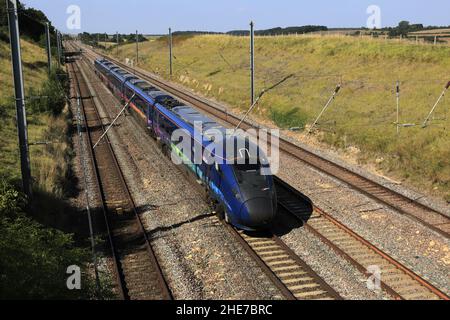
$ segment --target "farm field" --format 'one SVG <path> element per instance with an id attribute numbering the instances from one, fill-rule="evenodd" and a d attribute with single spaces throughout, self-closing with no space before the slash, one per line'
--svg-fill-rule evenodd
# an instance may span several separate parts
<path id="1" fill-rule="evenodd" d="M 324 115 L 319 124 L 320 131 L 315 134 L 316 140 L 338 149 L 375 168 L 384 174 L 450 200 L 450 113 L 448 97 L 442 100 L 435 113 L 429 126 L 423 130 L 421 124 L 449 80 L 448 71 L 450 64 L 450 48 L 425 46 L 389 41 L 343 37 L 306 37 L 286 36 L 282 37 L 256 37 L 256 93 L 292 73 L 296 76 L 265 96 L 252 116 L 270 122 L 283 129 L 294 127 L 308 128 L 330 96 L 338 83 L 342 83 L 342 89 L 335 101 Z M 228 104 L 241 111 L 249 107 L 249 38 L 216 35 L 174 37 L 174 73 L 173 80 L 209 97 Z M 140 44 L 140 66 L 165 78 L 169 78 L 169 66 L 167 37 L 159 40 Z M 400 135 L 396 133 L 396 104 L 395 85 L 398 79 L 401 85 L 400 123 L 417 125 L 400 129 Z M 120 60 L 133 59 L 135 54 L 135 44 L 120 46 L 119 55 Z M 304 131 L 297 136 L 302 140 L 311 140 Z M 111 55 L 116 55 L 116 50 L 110 50 Z"/>

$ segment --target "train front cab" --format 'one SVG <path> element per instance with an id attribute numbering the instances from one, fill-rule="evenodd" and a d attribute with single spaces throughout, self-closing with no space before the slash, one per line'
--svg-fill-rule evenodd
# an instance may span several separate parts
<path id="1" fill-rule="evenodd" d="M 265 156 L 255 145 L 254 148 L 249 148 L 242 154 L 238 151 L 234 158 L 228 157 L 225 163 L 211 165 L 206 173 L 209 185 L 213 184 L 212 188 L 215 193 L 216 200 L 221 204 L 226 218 L 231 224 L 241 229 L 249 231 L 257 231 L 266 229 L 270 227 L 276 216 L 277 208 L 276 192 L 274 188 L 273 178 L 270 172 L 270 167 Z M 257 150 L 254 155 L 251 150 Z M 239 138 L 234 137 L 230 138 L 239 140 Z M 247 146 L 250 143 L 246 140 Z"/>

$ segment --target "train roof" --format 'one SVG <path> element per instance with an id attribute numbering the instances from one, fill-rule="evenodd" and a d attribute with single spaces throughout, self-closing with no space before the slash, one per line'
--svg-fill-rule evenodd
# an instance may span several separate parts
<path id="1" fill-rule="evenodd" d="M 201 113 L 192 107 L 188 106 L 181 106 L 171 109 L 177 115 L 183 120 L 189 124 L 194 127 L 196 122 L 201 122 L 203 131 L 215 129 L 224 132 L 225 128 L 206 116 Z"/>
<path id="2" fill-rule="evenodd" d="M 147 82 L 136 77 L 134 77 L 131 81 L 130 79 L 130 83 L 135 86 L 138 86 L 146 83 Z"/>
<path id="3" fill-rule="evenodd" d="M 164 92 L 157 90 L 155 91 L 151 91 L 147 93 L 151 98 L 155 99 L 159 99 L 164 97 L 167 98 L 172 98 L 171 96 Z"/>
<path id="4" fill-rule="evenodd" d="M 112 71 L 129 81 L 130 84 L 144 91 L 147 95 L 158 103 L 169 109 L 187 123 L 194 127 L 195 122 L 201 122 L 202 124 L 203 131 L 214 129 L 226 132 L 225 128 L 192 107 L 185 105 L 170 95 L 149 84 L 149 83 L 129 73 L 106 59 L 99 59 L 98 62 L 108 67 Z"/>
<path id="5" fill-rule="evenodd" d="M 226 128 L 221 125 L 207 116 L 201 113 L 193 107 L 185 105 L 167 93 L 162 91 L 145 81 L 126 71 L 107 60 L 104 59 L 99 61 L 111 71 L 116 73 L 131 85 L 141 89 L 146 95 L 157 103 L 166 108 L 187 124 L 195 128 L 197 122 L 201 123 L 204 136 L 210 141 L 214 141 L 215 133 L 221 133 L 226 146 L 231 145 L 246 146 L 242 149 L 231 148 L 230 150 L 226 147 L 225 161 L 234 160 L 244 158 L 259 158 L 263 164 L 269 162 L 263 152 L 262 154 L 258 146 L 247 137 L 236 134 L 229 134 Z"/>

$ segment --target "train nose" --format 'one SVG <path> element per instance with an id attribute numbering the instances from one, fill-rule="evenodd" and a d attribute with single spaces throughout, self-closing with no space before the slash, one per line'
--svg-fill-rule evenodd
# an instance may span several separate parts
<path id="1" fill-rule="evenodd" d="M 256 228 L 266 226 L 270 224 L 273 220 L 275 215 L 275 210 L 273 207 L 272 199 L 268 198 L 256 198 L 249 200 L 244 204 L 242 210 L 248 215 L 242 214 L 241 217 L 247 217 L 248 220 L 246 224 L 250 227 Z"/>

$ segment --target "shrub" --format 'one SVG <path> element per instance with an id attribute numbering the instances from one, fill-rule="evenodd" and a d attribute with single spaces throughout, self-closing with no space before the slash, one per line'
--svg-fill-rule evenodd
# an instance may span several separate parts
<path id="1" fill-rule="evenodd" d="M 65 105 L 66 99 L 66 94 L 68 91 L 69 86 L 68 77 L 66 73 L 61 69 L 56 69 L 49 75 L 49 79 L 43 86 L 39 91 L 33 88 L 30 88 L 29 95 L 35 98 L 29 100 L 29 107 L 31 111 L 36 113 L 45 112 L 49 112 L 55 115 L 59 115 L 63 109 Z"/>
<path id="2" fill-rule="evenodd" d="M 91 298 L 95 296 L 95 289 L 94 282 L 91 276 L 85 272 L 86 263 L 89 259 L 89 251 L 75 246 L 72 236 L 51 228 L 46 228 L 24 214 L 26 204 L 24 196 L 10 185 L 3 181 L 0 185 L 0 299 L 80 299 Z M 66 286 L 67 275 L 65 270 L 72 265 L 76 265 L 82 267 L 82 290 L 69 291 Z"/>

